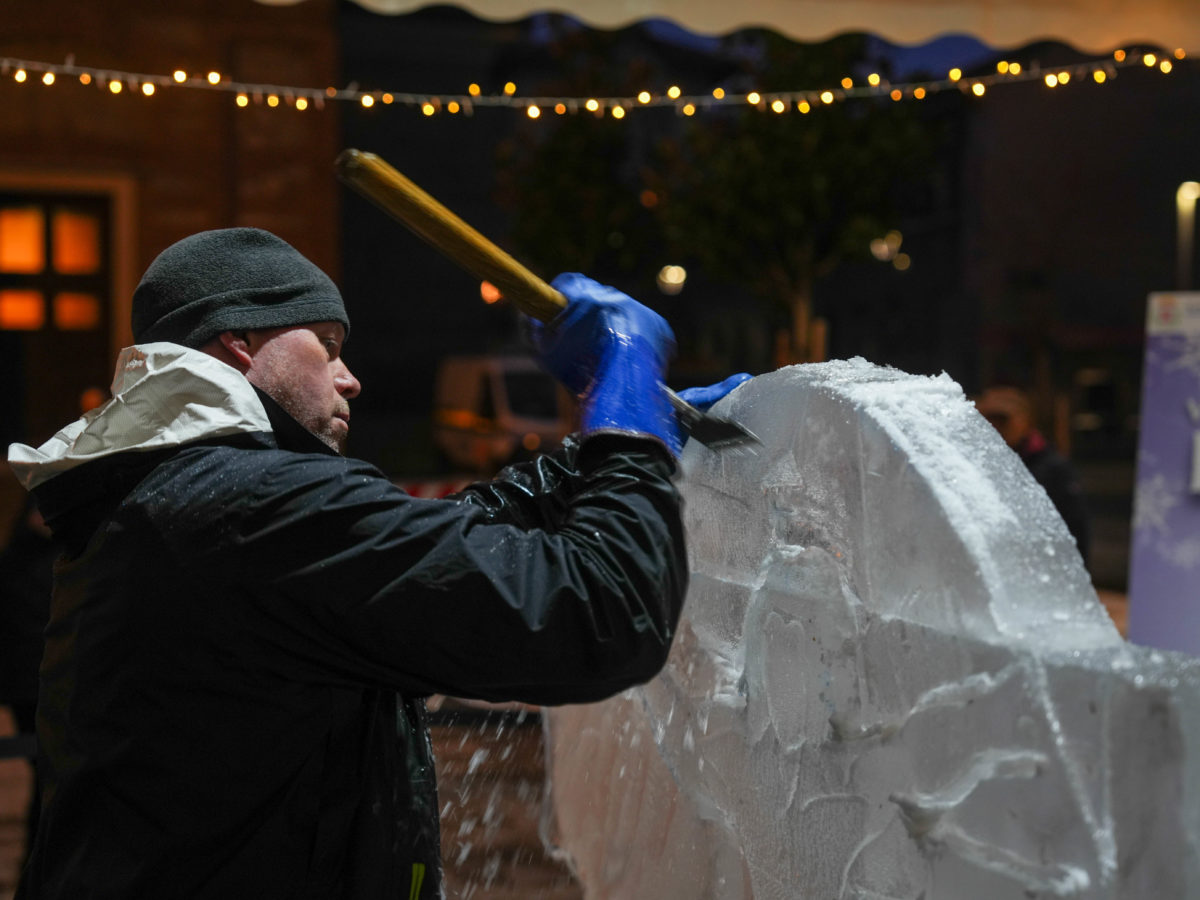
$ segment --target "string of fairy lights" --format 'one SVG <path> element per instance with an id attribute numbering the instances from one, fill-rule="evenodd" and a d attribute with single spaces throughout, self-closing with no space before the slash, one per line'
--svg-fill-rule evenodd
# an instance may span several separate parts
<path id="1" fill-rule="evenodd" d="M 1045 67 L 1001 59 L 993 72 L 968 76 L 959 68 L 950 69 L 944 78 L 893 84 L 876 72 L 859 79 L 848 76 L 835 85 L 803 90 L 735 93 L 718 86 L 704 95 L 687 94 L 676 84 L 659 93 L 646 89 L 633 96 L 586 97 L 522 96 L 514 82 L 507 82 L 499 92 L 486 93 L 473 82 L 463 94 L 431 94 L 361 89 L 357 86 L 316 88 L 239 82 L 218 71 L 192 72 L 178 69 L 165 76 L 77 65 L 72 56 L 62 63 L 0 57 L 0 78 L 8 77 L 19 83 L 50 87 L 71 81 L 116 95 L 137 94 L 150 97 L 180 89 L 217 91 L 230 94 L 238 107 L 260 106 L 297 110 L 322 109 L 330 102 L 351 103 L 364 108 L 399 106 L 419 109 L 423 115 L 471 115 L 476 108 L 497 107 L 523 111 L 528 118 L 585 113 L 621 119 L 637 109 L 673 107 L 680 116 L 692 116 L 705 110 L 742 104 L 779 114 L 795 111 L 805 115 L 823 106 L 858 99 L 922 100 L 950 89 L 980 98 L 1002 83 L 1041 82 L 1050 90 L 1079 82 L 1105 84 L 1125 68 L 1142 67 L 1168 74 L 1187 56 L 1181 48 L 1168 52 L 1117 49 L 1112 55 L 1065 66 Z"/>

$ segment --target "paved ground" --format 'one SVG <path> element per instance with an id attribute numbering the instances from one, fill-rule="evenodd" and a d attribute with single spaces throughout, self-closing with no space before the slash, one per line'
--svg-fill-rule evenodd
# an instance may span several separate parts
<path id="1" fill-rule="evenodd" d="M 29 764 L 23 760 L 0 760 L 0 900 L 10 900 L 14 891 L 18 867 L 24 851 L 24 819 L 30 798 L 31 772 Z M 14 723 L 7 707 L 0 707 L 0 737 L 14 734 Z"/>

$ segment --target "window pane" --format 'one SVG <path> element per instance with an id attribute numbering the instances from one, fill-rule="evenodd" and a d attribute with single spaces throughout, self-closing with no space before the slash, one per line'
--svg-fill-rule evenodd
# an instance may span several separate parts
<path id="1" fill-rule="evenodd" d="M 53 301 L 53 313 L 55 326 L 61 330 L 92 330 L 100 325 L 100 305 L 97 296 L 84 293 L 65 292 L 56 294 Z"/>
<path id="2" fill-rule="evenodd" d="M 0 329 L 9 330 L 37 330 L 43 327 L 45 320 L 44 300 L 41 292 L 33 290 L 11 290 L 0 290 Z"/>
<path id="3" fill-rule="evenodd" d="M 44 218 L 42 209 L 34 206 L 0 208 L 0 272 L 17 273 L 39 273 L 45 268 Z"/>
<path id="4" fill-rule="evenodd" d="M 61 209 L 54 212 L 53 219 L 53 254 L 54 270 L 64 274 L 89 274 L 97 272 L 101 267 L 100 248 L 100 224 L 96 215 Z"/>

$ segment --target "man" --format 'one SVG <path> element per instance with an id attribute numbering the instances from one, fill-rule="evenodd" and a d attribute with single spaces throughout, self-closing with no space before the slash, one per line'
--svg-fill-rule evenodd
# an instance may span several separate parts
<path id="1" fill-rule="evenodd" d="M 133 296 L 134 345 L 119 358 L 111 400 L 37 449 L 14 444 L 9 459 L 65 548 L 57 573 L 41 677 L 38 738 L 47 786 L 44 811 L 19 898 L 426 898 L 440 895 L 437 803 L 423 700 L 429 693 L 545 704 L 594 701 L 654 676 L 665 660 L 686 587 L 686 559 L 673 474 L 680 434 L 657 385 L 673 340 L 665 321 L 629 298 L 577 275 L 556 281 L 570 303 L 558 320 L 533 332 L 542 363 L 582 398 L 581 435 L 560 452 L 469 489 L 457 500 L 414 500 L 369 465 L 340 456 L 350 427 L 349 403 L 362 387 L 341 358 L 349 323 L 337 288 L 318 268 L 277 237 L 252 228 L 196 234 L 166 249 L 150 266 Z M 706 395 L 713 400 L 731 388 L 733 380 Z"/>
<path id="2" fill-rule="evenodd" d="M 1085 565 L 1088 561 L 1090 536 L 1089 524 L 1080 484 L 1071 464 L 1054 449 L 1041 432 L 1035 427 L 1031 403 L 1025 393 L 1013 387 L 997 386 L 986 389 L 976 402 L 978 410 L 1000 433 L 1006 442 L 1021 458 L 1035 479 L 1043 487 L 1073 536 Z"/>

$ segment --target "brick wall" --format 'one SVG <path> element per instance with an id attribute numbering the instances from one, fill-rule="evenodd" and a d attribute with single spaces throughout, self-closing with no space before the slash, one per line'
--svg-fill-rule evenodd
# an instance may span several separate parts
<path id="1" fill-rule="evenodd" d="M 305 111 L 255 104 L 239 110 L 231 93 L 165 86 L 149 98 L 132 89 L 115 96 L 96 84 L 85 86 L 65 74 L 49 87 L 36 75 L 21 85 L 10 72 L 0 74 L 0 192 L 50 186 L 52 190 L 95 189 L 98 184 L 123 185 L 121 220 L 115 224 L 112 355 L 128 342 L 128 295 L 148 263 L 169 243 L 201 229 L 251 224 L 277 232 L 337 279 L 340 271 L 339 220 L 340 187 L 332 171 L 340 142 L 337 104 Z M 295 5 L 270 6 L 247 0 L 92 0 L 4 0 L 0 5 L 0 56 L 57 63 L 72 57 L 78 65 L 157 75 L 217 70 L 242 83 L 327 87 L 339 81 L 337 0 L 309 0 Z M 0 471 L 0 542 L 22 496 L 12 478 Z M 56 355 L 55 375 L 71 383 L 58 369 L 80 365 L 68 352 Z M 80 384 L 108 384 L 111 367 L 102 373 L 79 375 Z M 75 393 L 67 405 L 74 416 Z"/>

